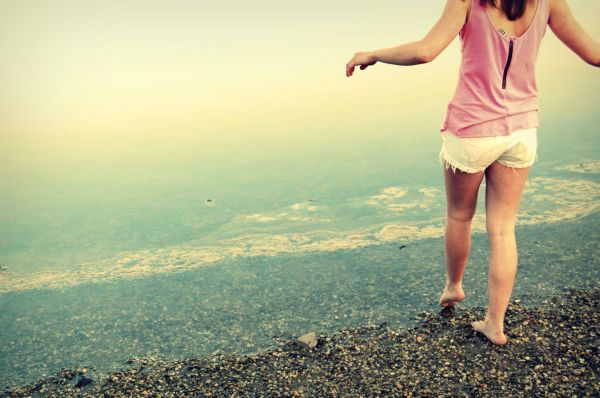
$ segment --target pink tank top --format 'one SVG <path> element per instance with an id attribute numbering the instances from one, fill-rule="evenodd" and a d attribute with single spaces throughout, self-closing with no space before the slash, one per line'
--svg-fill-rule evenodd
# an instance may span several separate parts
<path id="1" fill-rule="evenodd" d="M 480 5 L 480 0 L 472 0 L 470 15 L 460 32 L 462 58 L 458 81 L 453 98 L 448 104 L 441 131 L 448 131 L 463 137 L 474 137 L 507 135 L 516 130 L 538 126 L 538 94 L 535 73 L 535 63 L 541 41 L 544 35 L 549 18 L 548 0 L 538 0 L 534 18 L 524 34 L 518 37 L 504 35 L 496 29 L 484 6 Z"/>

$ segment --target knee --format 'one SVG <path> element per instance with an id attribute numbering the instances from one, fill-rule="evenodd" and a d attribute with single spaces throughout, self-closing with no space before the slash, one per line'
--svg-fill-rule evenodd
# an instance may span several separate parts
<path id="1" fill-rule="evenodd" d="M 464 223 L 467 222 L 471 222 L 475 214 L 475 209 L 448 209 L 447 214 L 447 219 L 451 221 Z"/>
<path id="2" fill-rule="evenodd" d="M 494 221 L 486 220 L 486 225 L 487 233 L 489 238 L 502 238 L 513 237 L 515 232 L 515 224 L 516 223 L 504 220 L 500 221 Z"/>

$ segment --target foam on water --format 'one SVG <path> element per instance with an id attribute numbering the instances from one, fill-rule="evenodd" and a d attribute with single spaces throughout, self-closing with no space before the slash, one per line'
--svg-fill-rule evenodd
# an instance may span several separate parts
<path id="1" fill-rule="evenodd" d="M 283 233 L 269 233 L 269 228 L 263 228 L 261 233 L 242 233 L 232 238 L 220 239 L 210 245 L 200 240 L 165 248 L 125 252 L 111 258 L 77 265 L 76 269 L 22 274 L 9 270 L 0 271 L 0 293 L 42 288 L 61 288 L 86 283 L 175 272 L 192 269 L 239 257 L 270 256 L 293 253 L 328 252 L 345 249 L 353 249 L 396 242 L 405 243 L 428 238 L 437 238 L 443 236 L 445 198 L 441 191 L 434 187 L 423 187 L 415 189 L 391 186 L 382 188 L 379 192 L 364 198 L 354 198 L 348 201 L 349 210 L 376 210 L 378 217 L 371 218 L 372 224 L 347 230 L 335 230 L 335 218 L 329 214 L 324 214 L 329 208 L 325 205 L 294 203 L 284 210 L 277 209 L 270 213 L 257 213 L 239 216 L 246 227 L 261 225 L 267 227 L 273 223 L 295 224 L 303 222 L 313 228 L 307 231 Z M 524 192 L 518 218 L 518 225 L 531 225 L 571 220 L 598 212 L 600 208 L 600 184 L 584 179 L 567 179 L 544 177 L 536 177 L 529 180 Z M 600 161 L 587 164 L 567 165 L 560 169 L 580 173 L 598 173 Z M 480 210 L 473 219 L 473 232 L 485 232 L 485 217 Z M 406 220 L 407 212 L 419 221 Z"/>
<path id="2" fill-rule="evenodd" d="M 600 174 L 600 161 L 595 161 L 597 162 L 592 162 L 573 164 L 561 166 L 554 168 L 559 171 L 566 171 L 579 173 L 583 173 Z"/>

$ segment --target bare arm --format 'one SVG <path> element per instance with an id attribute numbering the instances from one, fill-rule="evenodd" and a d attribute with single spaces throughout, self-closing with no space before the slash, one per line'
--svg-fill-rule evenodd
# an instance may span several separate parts
<path id="1" fill-rule="evenodd" d="M 600 68 L 600 44 L 592 39 L 578 23 L 572 14 L 565 0 L 551 0 L 549 25 L 554 33 L 565 45 L 579 56 L 586 62 Z"/>
<path id="2" fill-rule="evenodd" d="M 465 0 L 447 0 L 445 8 L 441 17 L 426 36 L 421 40 L 400 45 L 394 47 L 367 52 L 362 52 L 356 53 L 352 59 L 346 64 L 346 75 L 351 76 L 354 71 L 355 66 L 360 65 L 360 69 L 364 69 L 369 66 L 379 62 L 398 65 L 415 65 L 429 62 L 436 58 L 450 43 L 458 34 L 462 28 L 466 20 L 467 11 L 469 7 L 469 1 Z"/>

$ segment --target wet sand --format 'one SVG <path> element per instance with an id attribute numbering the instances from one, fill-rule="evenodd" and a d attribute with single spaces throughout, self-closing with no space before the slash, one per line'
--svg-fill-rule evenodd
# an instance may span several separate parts
<path id="1" fill-rule="evenodd" d="M 599 357 L 599 322 L 600 289 L 587 290 L 566 290 L 564 294 L 546 299 L 537 307 L 524 307 L 518 299 L 512 301 L 507 312 L 505 328 L 509 341 L 506 346 L 495 346 L 470 328 L 470 322 L 483 316 L 484 308 L 478 307 L 420 314 L 421 322 L 414 328 L 389 328 L 385 324 L 369 325 L 319 336 L 316 348 L 305 348 L 296 343 L 295 337 L 280 340 L 276 348 L 247 355 L 217 354 L 168 362 L 158 357 L 131 358 L 123 366 L 123 370 L 95 379 L 93 369 L 63 369 L 54 376 L 2 393 L 0 397 L 53 396 L 111 397 L 124 396 L 150 396 L 173 397 L 196 396 L 231 397 L 349 397 L 386 396 L 392 397 L 449 396 L 600 396 Z"/>

